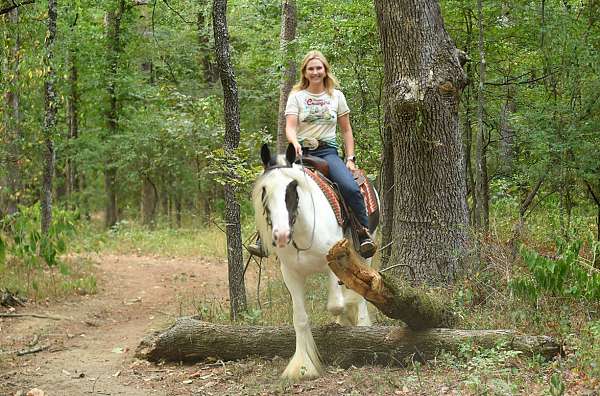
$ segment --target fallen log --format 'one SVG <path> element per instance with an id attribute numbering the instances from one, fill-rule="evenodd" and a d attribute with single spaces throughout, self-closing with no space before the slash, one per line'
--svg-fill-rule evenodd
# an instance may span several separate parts
<path id="1" fill-rule="evenodd" d="M 455 317 L 453 312 L 445 306 L 443 302 L 423 289 L 413 287 L 393 276 L 378 271 L 364 264 L 349 242 L 345 238 L 335 244 L 330 250 L 327 259 L 330 268 L 345 286 L 355 291 L 378 308 L 382 313 L 391 318 L 401 320 L 414 330 L 438 327 L 452 327 Z"/>
<path id="2" fill-rule="evenodd" d="M 550 337 L 523 335 L 510 330 L 480 330 L 434 329 L 415 331 L 405 327 L 387 326 L 359 327 L 344 327 L 334 324 L 313 328 L 313 335 L 321 356 L 325 363 L 344 367 L 376 364 L 380 365 L 401 366 L 411 359 L 424 361 L 432 359 L 441 352 L 457 353 L 462 345 L 468 342 L 486 348 L 492 348 L 502 343 L 506 349 L 520 351 L 527 355 L 540 355 L 548 359 L 560 352 L 560 346 Z M 136 357 L 152 361 L 176 361 L 195 362 L 210 358 L 226 360 L 235 360 L 256 356 L 269 359 L 275 357 L 290 358 L 295 349 L 295 335 L 293 327 L 218 325 L 201 321 L 191 317 L 178 318 L 173 326 L 161 333 L 155 333 L 146 337 L 137 348 Z"/>

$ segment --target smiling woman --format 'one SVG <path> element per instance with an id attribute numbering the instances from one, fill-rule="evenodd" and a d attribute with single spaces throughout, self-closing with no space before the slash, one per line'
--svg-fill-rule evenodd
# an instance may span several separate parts
<path id="1" fill-rule="evenodd" d="M 350 122 L 350 111 L 343 93 L 335 88 L 339 86 L 327 60 L 320 51 L 310 51 L 304 58 L 301 67 L 301 79 L 295 86 L 289 97 L 285 111 L 286 119 L 286 137 L 293 146 L 298 157 L 307 154 L 325 159 L 329 166 L 329 178 L 338 185 L 341 194 L 355 216 L 360 226 L 357 232 L 360 239 L 360 252 L 363 257 L 369 258 L 376 252 L 376 246 L 368 230 L 368 220 L 363 198 L 351 171 L 356 170 L 353 133 Z M 339 125 L 344 144 L 345 162 L 339 157 L 336 135 L 337 124 Z"/>

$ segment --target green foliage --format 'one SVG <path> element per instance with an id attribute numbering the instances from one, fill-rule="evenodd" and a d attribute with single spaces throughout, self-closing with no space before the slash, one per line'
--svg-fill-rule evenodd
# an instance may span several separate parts
<path id="1" fill-rule="evenodd" d="M 232 185 L 238 187 L 248 187 L 256 178 L 262 169 L 256 162 L 254 166 L 251 165 L 254 159 L 253 156 L 254 152 L 245 147 L 241 146 L 232 153 L 226 153 L 224 149 L 220 148 L 215 150 L 207 157 L 210 162 L 209 174 L 213 175 L 215 182 L 221 185 Z"/>
<path id="2" fill-rule="evenodd" d="M 600 301 L 600 273 L 597 269 L 582 262 L 579 255 L 583 243 L 580 239 L 572 242 L 560 241 L 557 245 L 556 257 L 550 258 L 540 254 L 523 246 L 520 251 L 522 257 L 529 271 L 526 275 L 518 276 L 513 279 L 510 286 L 517 295 L 526 297 L 534 301 L 546 294 L 558 297 L 582 298 L 591 301 Z"/>
<path id="3" fill-rule="evenodd" d="M 6 244 L 4 241 L 2 237 L 2 235 L 0 235 L 0 265 L 4 264 L 6 257 Z"/>
<path id="4" fill-rule="evenodd" d="M 550 384 L 549 391 L 551 396 L 560 396 L 564 395 L 565 391 L 565 386 L 559 373 L 554 373 L 551 378 L 550 380 Z"/>
<path id="5" fill-rule="evenodd" d="M 16 214 L 7 217 L 0 222 L 0 226 L 9 239 L 7 245 L 9 254 L 20 260 L 30 267 L 40 267 L 40 259 L 50 267 L 59 265 L 59 255 L 66 252 L 68 237 L 72 235 L 75 229 L 74 220 L 77 214 L 73 212 L 54 208 L 53 213 L 53 221 L 46 236 L 40 232 L 40 208 L 37 204 L 29 207 L 21 206 Z"/>

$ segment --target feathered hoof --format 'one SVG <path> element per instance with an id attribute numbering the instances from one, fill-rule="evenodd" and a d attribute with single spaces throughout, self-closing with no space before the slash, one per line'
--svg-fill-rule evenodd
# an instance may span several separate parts
<path id="1" fill-rule="evenodd" d="M 295 354 L 291 361 L 288 364 L 281 376 L 282 378 L 287 379 L 293 382 L 300 381 L 300 380 L 316 378 L 320 376 L 322 372 L 322 368 L 319 361 L 314 362 L 306 355 L 299 357 Z"/>

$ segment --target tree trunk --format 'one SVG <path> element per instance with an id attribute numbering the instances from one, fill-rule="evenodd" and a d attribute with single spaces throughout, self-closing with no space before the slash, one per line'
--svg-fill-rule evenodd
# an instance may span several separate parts
<path id="1" fill-rule="evenodd" d="M 203 71 L 202 80 L 209 86 L 213 85 L 219 78 L 218 69 L 214 63 L 214 61 L 211 56 L 213 49 L 210 42 L 210 34 L 209 23 L 207 23 L 207 17 L 209 13 L 207 8 L 202 5 L 197 14 L 198 44 L 199 42 L 199 62 Z"/>
<path id="2" fill-rule="evenodd" d="M 75 48 L 75 43 L 71 43 L 68 54 L 69 74 L 68 80 L 69 92 L 67 103 L 67 115 L 69 147 L 69 155 L 66 160 L 66 185 L 67 197 L 72 198 L 72 193 L 80 191 L 79 178 L 77 167 L 74 157 L 74 149 L 73 145 L 78 138 L 79 131 L 78 116 L 79 94 L 78 89 L 78 71 L 76 62 L 77 56 L 77 52 Z M 74 30 L 74 26 L 71 26 L 71 34 Z"/>
<path id="3" fill-rule="evenodd" d="M 150 227 L 154 227 L 155 223 L 155 218 L 156 210 L 158 199 L 158 193 L 156 188 L 154 184 L 151 179 L 147 176 L 143 177 L 142 192 L 142 224 Z"/>
<path id="4" fill-rule="evenodd" d="M 327 256 L 328 265 L 345 286 L 355 291 L 377 307 L 380 311 L 390 318 L 402 320 L 412 329 L 418 330 L 436 327 L 451 327 L 455 318 L 454 314 L 450 309 L 446 308 L 448 305 L 421 289 L 414 288 L 401 281 L 396 277 L 378 271 L 362 263 L 361 259 L 347 240 L 343 239 L 334 245 Z"/>
<path id="5" fill-rule="evenodd" d="M 376 5 L 383 55 L 386 93 L 385 114 L 386 123 L 384 149 L 388 155 L 387 145 L 391 145 L 392 156 L 384 158 L 384 170 L 392 166 L 394 179 L 385 178 L 383 187 L 386 215 L 392 218 L 392 234 L 391 254 L 386 266 L 391 263 L 404 265 L 393 269 L 393 273 L 404 273 L 409 280 L 413 274 L 416 282 L 450 282 L 462 269 L 462 259 L 467 246 L 466 226 L 467 222 L 466 195 L 461 138 L 458 123 L 458 97 L 466 81 L 454 44 L 445 31 L 438 1 L 405 0 L 401 1 L 377 0 Z"/>
<path id="6" fill-rule="evenodd" d="M 295 0 L 282 0 L 281 26 L 280 41 L 280 49 L 282 58 L 283 72 L 281 80 L 279 102 L 277 142 L 278 153 L 283 154 L 287 146 L 287 139 L 285 135 L 285 127 L 286 123 L 285 112 L 286 103 L 296 77 L 295 47 L 293 43 L 295 39 L 297 22 L 297 13 Z"/>
<path id="7" fill-rule="evenodd" d="M 383 148 L 383 159 L 381 175 L 381 186 L 380 190 L 381 194 L 382 217 L 381 228 L 382 247 L 380 252 L 381 256 L 381 268 L 387 268 L 389 264 L 392 251 L 396 251 L 392 246 L 397 243 L 394 231 L 394 225 L 395 181 L 394 170 L 395 166 L 392 130 L 390 122 L 390 114 L 385 110 L 384 115 Z"/>
<path id="8" fill-rule="evenodd" d="M 506 349 L 520 351 L 529 356 L 538 355 L 548 359 L 560 353 L 560 347 L 551 337 L 522 335 L 510 330 L 471 330 L 433 329 L 421 331 L 413 331 L 407 328 L 391 326 L 355 327 L 344 327 L 335 324 L 313 328 L 312 332 L 320 354 L 325 363 L 347 367 L 351 365 L 379 365 L 402 366 L 410 357 L 422 361 L 433 359 L 442 352 L 458 353 L 467 342 L 486 348 L 494 348 L 501 342 L 506 342 Z M 209 358 L 227 360 L 237 360 L 255 356 L 270 359 L 275 357 L 290 358 L 295 348 L 295 334 L 292 326 L 277 327 L 257 326 L 231 326 L 211 324 L 189 317 L 184 317 L 177 320 L 174 325 L 162 333 L 155 333 L 143 339 L 136 351 L 136 357 L 153 361 L 169 360 L 173 361 L 197 362 Z"/>
<path id="9" fill-rule="evenodd" d="M 475 193 L 476 197 L 475 216 L 475 224 L 478 229 L 484 232 L 489 231 L 489 187 L 487 171 L 487 146 L 485 124 L 485 98 L 484 87 L 486 79 L 486 66 L 484 40 L 482 0 L 478 0 L 478 22 L 479 38 L 478 47 L 480 55 L 479 72 L 478 107 L 478 126 L 476 144 L 476 152 Z"/>
<path id="10" fill-rule="evenodd" d="M 470 198 L 470 205 L 467 203 L 469 224 L 474 226 L 474 214 L 477 203 L 477 197 L 475 193 L 475 185 L 472 162 L 473 133 L 472 118 L 472 93 L 473 69 L 472 62 L 466 62 L 465 66 L 467 79 L 469 83 L 466 86 L 461 99 L 461 104 L 464 109 L 463 129 L 464 155 L 464 166 L 466 186 L 466 198 L 468 203 Z M 465 22 L 465 26 L 467 38 L 465 52 L 471 53 L 473 37 L 473 23 L 471 10 L 463 10 L 463 17 Z"/>
<path id="11" fill-rule="evenodd" d="M 182 196 L 180 192 L 176 192 L 175 195 L 175 220 L 176 228 L 181 228 L 182 224 Z"/>
<path id="12" fill-rule="evenodd" d="M 108 135 L 105 143 L 108 145 L 107 151 L 109 159 L 106 160 L 104 173 L 105 179 L 106 206 L 105 213 L 105 226 L 108 228 L 114 226 L 118 219 L 117 192 L 117 170 L 114 165 L 110 153 L 116 149 L 112 145 L 112 139 L 119 133 L 118 104 L 116 83 L 118 71 L 118 64 L 119 56 L 122 50 L 121 45 L 121 20 L 125 10 L 125 0 L 117 0 L 116 9 L 110 10 L 107 14 L 108 66 L 107 85 L 107 90 L 109 101 L 109 105 L 106 115 L 107 121 Z"/>
<path id="13" fill-rule="evenodd" d="M 11 215 L 17 213 L 21 186 L 21 139 L 20 100 L 19 83 L 20 43 L 19 20 L 19 12 L 17 7 L 10 12 L 8 16 L 14 37 L 14 41 L 12 46 L 9 51 L 8 70 L 11 77 L 8 83 L 8 90 L 5 97 L 6 101 L 6 108 L 11 110 L 6 112 L 6 136 L 4 144 L 6 144 L 6 161 L 7 183 L 8 191 L 5 192 L 5 204 L 7 214 Z"/>
<path id="14" fill-rule="evenodd" d="M 216 55 L 224 97 L 225 134 L 224 139 L 224 147 L 225 155 L 233 154 L 240 142 L 240 113 L 237 86 L 233 69 L 230 58 L 228 29 L 226 16 L 227 0 L 213 0 L 213 24 Z M 231 308 L 231 316 L 234 321 L 241 312 L 246 310 L 246 295 L 244 282 L 240 214 L 240 207 L 236 197 L 236 189 L 233 184 L 229 183 L 224 186 L 225 214 L 229 280 L 229 289 Z M 228 177 L 235 178 L 234 174 L 229 174 Z"/>
<path id="15" fill-rule="evenodd" d="M 43 174 L 43 183 L 41 205 L 41 226 L 42 234 L 47 234 L 52 221 L 52 188 L 53 182 L 55 157 L 54 148 L 54 137 L 56 133 L 56 124 L 57 102 L 55 88 L 56 76 L 53 64 L 54 56 L 54 45 L 56 36 L 57 8 L 56 0 L 49 0 L 48 5 L 48 33 L 45 41 L 46 49 L 46 53 L 44 59 L 44 65 L 46 69 L 45 88 L 45 115 L 43 132 L 45 149 L 43 156 L 44 161 Z"/>
<path id="16" fill-rule="evenodd" d="M 499 125 L 500 141 L 500 169 L 505 176 L 511 176 L 514 172 L 514 165 L 516 158 L 516 153 L 515 128 L 512 126 L 510 118 L 516 111 L 516 103 L 514 98 L 515 94 L 515 89 L 512 84 L 507 84 L 506 100 L 501 109 Z"/>
<path id="17" fill-rule="evenodd" d="M 1 15 L 17 10 L 20 6 L 34 3 L 36 1 L 34 0 L 0 0 L 0 15 Z"/>
<path id="18" fill-rule="evenodd" d="M 545 176 L 541 176 L 538 180 L 535 186 L 531 189 L 527 195 L 521 203 L 519 211 L 519 219 L 518 223 L 513 226 L 513 234 L 509 243 L 510 248 L 511 246 L 511 258 L 513 262 L 516 259 L 521 239 L 522 232 L 525 225 L 525 215 L 542 185 L 543 181 L 544 183 Z"/>

